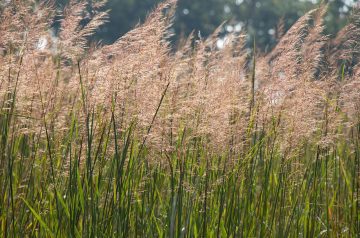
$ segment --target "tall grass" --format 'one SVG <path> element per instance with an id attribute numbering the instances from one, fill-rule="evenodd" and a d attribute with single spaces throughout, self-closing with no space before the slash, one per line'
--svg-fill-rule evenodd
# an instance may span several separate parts
<path id="1" fill-rule="evenodd" d="M 90 45 L 87 40 L 108 17 L 100 10 L 105 2 L 94 2 L 91 6 L 85 1 L 72 1 L 60 17 L 50 2 L 36 4 L 31 1 L 10 1 L 1 12 L 0 31 L 0 131 L 0 237 L 356 237 L 360 235 L 360 190 L 359 55 L 359 9 L 355 8 L 347 26 L 333 41 L 322 34 L 326 6 L 321 6 L 302 17 L 279 41 L 278 45 L 268 54 L 245 49 L 243 35 L 231 34 L 226 37 L 224 48 L 218 49 L 216 45 L 220 28 L 206 40 L 192 35 L 181 42 L 178 50 L 172 52 L 168 39 L 176 1 L 167 1 L 156 8 L 145 22 L 110 46 Z M 49 33 L 55 19 L 61 19 L 59 32 Z"/>

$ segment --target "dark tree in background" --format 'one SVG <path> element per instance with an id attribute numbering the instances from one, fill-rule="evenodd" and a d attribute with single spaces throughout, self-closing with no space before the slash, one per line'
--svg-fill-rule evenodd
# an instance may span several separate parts
<path id="1" fill-rule="evenodd" d="M 109 0 L 107 5 L 107 9 L 110 9 L 110 19 L 109 23 L 105 25 L 98 34 L 98 37 L 106 43 L 111 43 L 117 39 L 139 23 L 144 20 L 146 16 L 161 0 Z"/>
<path id="2" fill-rule="evenodd" d="M 346 23 L 347 17 L 347 16 L 351 10 L 351 6 L 355 3 L 360 1 L 357 0 L 329 0 L 330 5 L 329 12 L 326 18 L 327 26 L 327 30 L 329 34 L 332 34 L 336 32 Z"/>
<path id="3" fill-rule="evenodd" d="M 201 36 L 206 36 L 212 33 L 223 21 L 227 22 L 224 28 L 224 33 L 234 31 L 246 30 L 250 36 L 249 43 L 255 37 L 258 46 L 264 49 L 271 47 L 275 43 L 276 35 L 276 28 L 280 19 L 284 19 L 283 24 L 286 30 L 302 15 L 307 11 L 319 5 L 321 1 L 329 3 L 329 13 L 326 18 L 327 26 L 328 24 L 327 33 L 334 34 L 341 28 L 346 21 L 346 15 L 350 12 L 351 6 L 356 0 L 249 0 L 179 0 L 174 29 L 176 34 L 175 41 L 180 37 L 188 35 L 193 30 L 201 32 Z M 138 23 L 143 21 L 147 14 L 162 0 L 109 0 L 106 8 L 111 9 L 110 14 L 110 21 L 97 33 L 97 39 L 101 39 L 105 43 L 109 43 L 113 42 L 132 28 Z M 63 3 L 67 0 L 57 0 Z"/>
<path id="4" fill-rule="evenodd" d="M 193 30 L 200 30 L 204 36 L 209 34 L 226 19 L 224 12 L 224 4 L 229 0 L 179 0 L 174 28 L 178 36 L 181 35 L 187 35 Z M 155 7 L 157 3 L 161 2 L 161 0 L 109 0 L 106 8 L 111 9 L 110 16 L 110 21 L 106 26 L 102 28 L 98 35 L 99 38 L 103 39 L 105 43 L 109 43 L 115 40 L 132 28 L 138 23 L 144 20 L 149 11 Z"/>
<path id="5" fill-rule="evenodd" d="M 234 30 L 245 29 L 251 38 L 251 42 L 255 36 L 257 45 L 263 48 L 271 47 L 274 44 L 277 37 L 277 27 L 281 21 L 285 30 L 289 28 L 297 19 L 310 9 L 315 7 L 315 4 L 308 2 L 293 0 L 265 0 L 259 1 L 247 0 L 234 0 L 234 3 L 230 6 L 231 11 L 227 16 L 233 18 L 234 27 L 226 27 L 225 29 L 229 31 Z"/>

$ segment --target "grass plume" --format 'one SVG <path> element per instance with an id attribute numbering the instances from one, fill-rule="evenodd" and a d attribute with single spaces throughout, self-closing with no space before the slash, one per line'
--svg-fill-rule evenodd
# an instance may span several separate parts
<path id="1" fill-rule="evenodd" d="M 334 39 L 324 34 L 323 18 L 328 8 L 324 5 L 305 14 L 288 32 L 279 33 L 279 43 L 269 53 L 246 49 L 246 32 L 228 34 L 221 48 L 218 43 L 221 26 L 207 39 L 192 34 L 173 50 L 170 40 L 176 0 L 168 0 L 158 5 L 145 21 L 110 45 L 90 42 L 91 37 L 107 19 L 107 12 L 102 11 L 105 1 L 71 1 L 60 15 L 51 1 L 8 1 L 1 13 L 0 22 L 0 190 L 0 237 L 300 237 L 357 237 L 360 233 L 360 115 L 359 8 L 355 7 L 347 25 Z M 55 19 L 61 19 L 59 29 L 53 30 Z"/>

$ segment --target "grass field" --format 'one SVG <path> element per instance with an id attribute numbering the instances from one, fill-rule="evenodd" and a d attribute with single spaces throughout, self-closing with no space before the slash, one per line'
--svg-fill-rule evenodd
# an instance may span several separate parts
<path id="1" fill-rule="evenodd" d="M 49 30 L 57 13 L 49 2 L 35 6 L 26 1 L 12 1 L 1 12 L 0 31 L 0 228 L 0 237 L 360 237 L 360 49 L 360 9 L 355 8 L 347 26 L 334 38 L 323 35 L 323 18 L 327 8 L 323 5 L 302 17 L 278 42 L 277 46 L 267 54 L 256 51 L 256 42 L 250 52 L 245 46 L 245 36 L 234 33 L 227 37 L 223 48 L 217 48 L 218 30 L 206 40 L 192 35 L 180 42 L 177 51 L 172 49 L 168 39 L 176 1 L 167 1 L 157 7 L 148 17 L 146 21 L 111 45 L 103 46 L 88 43 L 89 38 L 107 18 L 106 12 L 101 12 L 102 3 L 93 6 L 95 14 L 85 26 L 81 21 L 88 8 L 86 1 L 74 2 L 64 10 L 56 37 Z"/>

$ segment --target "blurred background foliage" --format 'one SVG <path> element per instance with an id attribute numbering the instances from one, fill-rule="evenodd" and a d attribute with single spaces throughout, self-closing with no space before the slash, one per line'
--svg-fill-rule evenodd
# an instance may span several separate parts
<path id="1" fill-rule="evenodd" d="M 224 26 L 223 33 L 234 31 L 240 31 L 245 30 L 248 34 L 250 43 L 256 36 L 256 44 L 266 51 L 276 43 L 277 31 L 279 24 L 286 30 L 301 16 L 307 11 L 317 6 L 322 2 L 329 3 L 329 12 L 326 18 L 327 30 L 327 34 L 334 35 L 344 25 L 347 16 L 356 0 L 179 0 L 176 16 L 175 24 L 173 28 L 176 34 L 174 38 L 174 43 L 183 36 L 187 36 L 193 30 L 205 37 L 212 33 L 222 22 L 227 21 Z M 97 38 L 107 44 L 113 42 L 146 18 L 146 15 L 162 0 L 108 0 L 106 8 L 110 10 L 110 21 L 98 31 Z M 60 6 L 65 4 L 67 0 L 57 0 Z"/>

